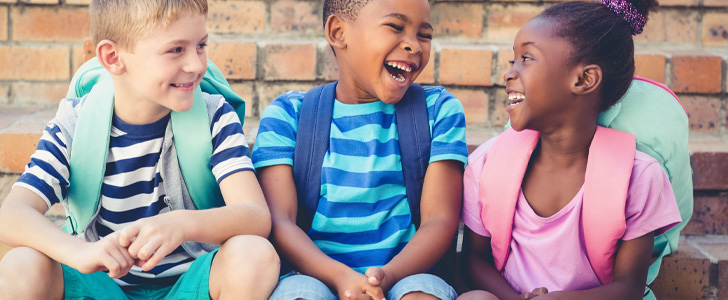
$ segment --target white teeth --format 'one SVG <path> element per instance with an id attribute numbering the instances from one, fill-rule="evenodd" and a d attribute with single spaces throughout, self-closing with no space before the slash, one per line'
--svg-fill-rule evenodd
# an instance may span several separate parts
<path id="1" fill-rule="evenodd" d="M 525 100 L 525 95 L 520 93 L 509 93 L 508 96 L 508 104 L 509 106 L 513 106 L 518 104 L 524 100 Z"/>
<path id="2" fill-rule="evenodd" d="M 171 84 L 172 86 L 179 87 L 188 87 L 193 85 L 190 83 L 186 83 L 188 84 Z"/>
<path id="3" fill-rule="evenodd" d="M 402 83 L 405 81 L 405 77 L 403 76 L 398 74 L 397 76 L 392 75 L 392 77 L 393 77 L 395 81 Z"/>
<path id="4" fill-rule="evenodd" d="M 412 68 L 407 64 L 396 62 L 387 62 L 386 64 L 394 68 L 396 68 L 407 72 L 411 72 L 412 70 Z"/>

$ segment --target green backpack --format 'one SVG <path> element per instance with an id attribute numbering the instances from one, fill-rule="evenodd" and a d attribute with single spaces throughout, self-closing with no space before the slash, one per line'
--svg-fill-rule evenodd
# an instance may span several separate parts
<path id="1" fill-rule="evenodd" d="M 82 65 L 73 77 L 67 94 L 67 98 L 78 98 L 89 95 L 78 116 L 71 151 L 69 197 L 65 230 L 73 235 L 83 233 L 97 212 L 108 150 L 111 124 L 113 113 L 113 83 L 108 72 L 101 66 L 97 58 L 93 58 Z M 244 100 L 236 95 L 218 68 L 208 59 L 207 71 L 196 91 L 193 107 L 185 112 L 171 112 L 171 120 L 175 146 L 181 171 L 190 196 L 197 209 L 205 209 L 223 206 L 224 202 L 217 182 L 209 166 L 212 150 L 211 137 L 208 111 L 202 97 L 202 92 L 222 95 L 235 110 L 243 124 L 245 113 Z"/>

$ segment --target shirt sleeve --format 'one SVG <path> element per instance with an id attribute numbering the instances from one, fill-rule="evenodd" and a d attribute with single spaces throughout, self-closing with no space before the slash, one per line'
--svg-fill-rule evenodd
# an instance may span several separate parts
<path id="1" fill-rule="evenodd" d="M 295 146 L 299 111 L 304 94 L 299 92 L 289 92 L 282 95 L 275 100 L 266 108 L 261 116 L 258 132 L 252 155 L 252 161 L 256 168 L 260 168 L 270 166 L 283 164 L 292 166 Z"/>
<path id="2" fill-rule="evenodd" d="M 658 236 L 664 233 L 681 222 L 681 218 L 670 182 L 665 172 L 655 160 L 650 158 L 651 160 L 639 162 L 636 158 L 634 169 L 630 183 L 626 208 L 626 230 L 622 240 L 628 240 L 635 239 L 651 232 Z"/>
<path id="3" fill-rule="evenodd" d="M 430 163 L 437 161 L 448 160 L 455 160 L 467 165 L 468 157 L 467 145 L 465 138 L 465 119 L 463 106 L 455 96 L 441 87 L 427 87 L 426 92 L 432 137 L 430 155 Z"/>
<path id="4" fill-rule="evenodd" d="M 221 96 L 211 122 L 211 129 L 213 152 L 210 161 L 210 166 L 214 175 L 219 183 L 228 176 L 237 172 L 247 170 L 254 170 L 252 162 L 249 156 L 249 148 L 239 118 L 231 105 L 226 102 Z"/>

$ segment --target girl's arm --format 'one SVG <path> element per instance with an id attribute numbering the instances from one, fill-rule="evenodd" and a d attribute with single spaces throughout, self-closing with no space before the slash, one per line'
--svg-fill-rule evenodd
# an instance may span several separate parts
<path id="1" fill-rule="evenodd" d="M 500 300 L 516 299 L 520 299 L 521 295 L 514 290 L 494 265 L 491 244 L 491 238 L 478 235 L 466 226 L 465 228 L 462 255 L 465 272 L 465 278 L 468 279 L 471 288 L 484 290 L 496 295 Z"/>
<path id="2" fill-rule="evenodd" d="M 553 299 L 631 299 L 638 300 L 643 298 L 647 276 L 649 266 L 651 262 L 651 256 L 654 240 L 654 234 L 652 232 L 635 239 L 627 241 L 623 241 L 618 247 L 615 261 L 614 278 L 612 283 L 592 289 L 579 291 L 564 291 L 552 292 L 534 299 L 542 300 Z"/>
<path id="3" fill-rule="evenodd" d="M 387 291 L 400 280 L 408 276 L 426 272 L 436 264 L 439 259 L 443 256 L 453 241 L 457 228 L 462 201 L 462 193 L 463 189 L 462 178 L 463 164 L 457 161 L 445 160 L 431 163 L 428 167 L 425 177 L 420 205 L 421 215 L 421 225 L 412 238 L 398 255 L 382 268 L 384 278 L 380 279 L 382 288 Z"/>

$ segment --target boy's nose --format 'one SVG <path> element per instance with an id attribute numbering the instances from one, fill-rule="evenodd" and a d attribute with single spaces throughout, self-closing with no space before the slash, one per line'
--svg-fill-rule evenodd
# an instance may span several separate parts
<path id="1" fill-rule="evenodd" d="M 405 39 L 407 40 L 403 41 L 402 46 L 404 50 L 411 54 L 417 54 L 421 52 L 422 52 L 422 48 L 419 44 L 416 39 L 413 41 L 410 39 Z"/>
<path id="2" fill-rule="evenodd" d="M 190 56 L 186 61 L 185 68 L 184 66 L 184 71 L 190 73 L 201 73 L 205 71 L 206 67 L 207 60 L 205 55 L 199 55 L 195 53 L 190 55 L 188 56 Z"/>

